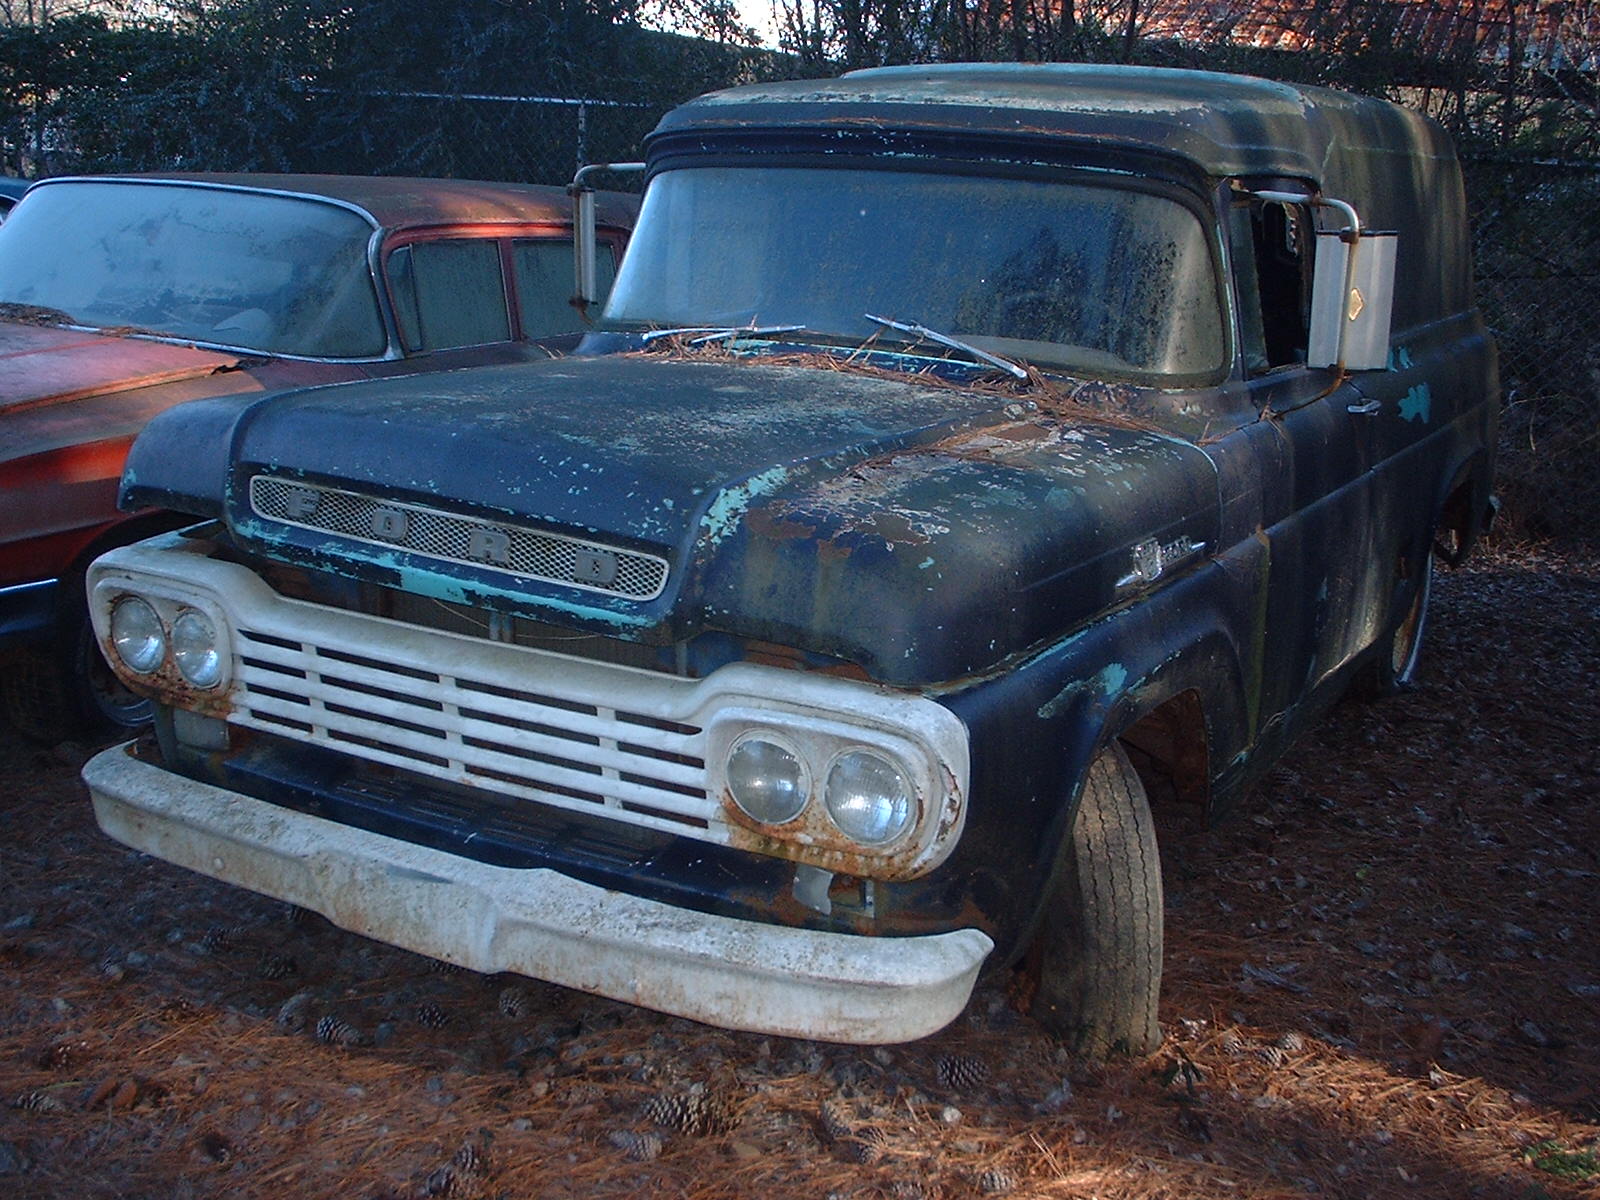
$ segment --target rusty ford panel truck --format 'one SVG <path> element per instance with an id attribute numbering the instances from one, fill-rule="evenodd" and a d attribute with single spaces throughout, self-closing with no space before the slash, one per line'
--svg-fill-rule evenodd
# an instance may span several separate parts
<path id="1" fill-rule="evenodd" d="M 94 627 L 125 682 L 156 701 L 155 735 L 99 754 L 85 771 L 102 828 L 129 846 L 318 911 L 343 927 L 482 971 L 514 971 L 724 1026 L 859 1043 L 916 1039 L 958 1016 L 980 970 L 1011 971 L 1035 1018 L 1086 1054 L 1156 1045 L 1163 895 L 1148 793 L 1210 812 L 1248 783 L 1354 679 L 1400 691 L 1414 674 L 1434 559 L 1460 560 L 1487 520 L 1497 389 L 1494 349 L 1471 299 L 1461 174 L 1441 131 L 1398 106 L 1327 91 L 1215 74 L 1078 66 L 890 68 L 713 93 L 668 113 L 647 141 L 646 201 L 598 331 L 568 360 L 191 403 L 155 418 L 131 452 L 122 503 L 180 509 L 205 523 L 102 556 L 90 574 Z"/>

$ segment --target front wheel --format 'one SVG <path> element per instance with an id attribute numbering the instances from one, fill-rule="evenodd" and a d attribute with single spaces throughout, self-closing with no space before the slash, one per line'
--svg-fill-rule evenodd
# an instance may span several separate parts
<path id="1" fill-rule="evenodd" d="M 1163 891 L 1154 825 L 1144 788 L 1123 750 L 1114 742 L 1099 753 L 1090 765 L 1057 884 L 1049 898 L 1039 939 L 1039 977 L 1032 1010 L 1037 1019 L 1076 1053 L 1092 1059 L 1118 1053 L 1142 1056 L 1155 1050 L 1161 1042 L 1158 1007 L 1163 951 Z"/>

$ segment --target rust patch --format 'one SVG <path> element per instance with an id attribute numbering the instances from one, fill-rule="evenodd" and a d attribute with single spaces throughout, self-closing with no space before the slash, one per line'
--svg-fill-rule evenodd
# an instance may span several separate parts
<path id="1" fill-rule="evenodd" d="M 766 825 L 748 816 L 724 788 L 720 801 L 729 831 L 730 847 L 804 864 L 842 875 L 885 881 L 914 879 L 932 869 L 944 856 L 929 849 L 940 846 L 959 822 L 963 801 L 960 796 L 949 796 L 933 834 L 915 837 L 898 848 L 882 853 L 868 850 L 849 840 L 831 823 L 818 799 L 811 800 L 797 817 L 781 826 Z M 919 795 L 912 829 L 923 830 L 928 825 L 927 798 Z"/>

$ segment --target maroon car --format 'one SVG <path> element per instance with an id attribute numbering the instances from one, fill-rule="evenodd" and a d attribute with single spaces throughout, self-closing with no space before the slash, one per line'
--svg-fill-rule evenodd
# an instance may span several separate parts
<path id="1" fill-rule="evenodd" d="M 31 736 L 52 740 L 88 722 L 137 723 L 146 707 L 105 670 L 86 621 L 80 576 L 95 555 L 173 524 L 167 513 L 118 513 L 114 500 L 128 445 L 154 414 L 189 399 L 545 357 L 574 343 L 583 323 L 568 301 L 573 289 L 571 206 L 562 188 L 478 182 L 321 176 L 195 176 L 51 179 L 36 185 L 0 227 L 0 657 L 0 695 L 12 723 Z M 638 205 L 632 196 L 607 196 L 598 220 L 599 259 L 607 282 L 620 257 Z"/>

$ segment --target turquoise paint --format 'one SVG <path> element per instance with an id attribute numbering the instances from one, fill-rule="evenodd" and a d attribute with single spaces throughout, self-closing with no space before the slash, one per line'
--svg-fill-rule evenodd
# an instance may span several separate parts
<path id="1" fill-rule="evenodd" d="M 1431 392 L 1429 384 L 1425 382 L 1412 387 L 1400 404 L 1400 416 L 1407 421 L 1415 420 L 1425 424 L 1429 423 L 1431 412 Z"/>
<path id="2" fill-rule="evenodd" d="M 1123 690 L 1128 678 L 1127 669 L 1121 663 L 1110 663 L 1090 678 L 1076 681 L 1068 685 L 1037 710 L 1037 716 L 1041 719 L 1051 719 L 1060 713 L 1072 699 L 1080 695 L 1109 699 Z"/>
<path id="3" fill-rule="evenodd" d="M 707 541 L 713 546 L 718 545 L 735 530 L 754 499 L 774 491 L 785 483 L 789 476 L 789 468 L 778 466 L 750 477 L 738 485 L 721 490 L 708 508 L 701 522 Z"/>
<path id="4" fill-rule="evenodd" d="M 933 566 L 935 561 L 931 556 L 922 561 L 919 565 L 919 570 L 925 570 Z"/>

